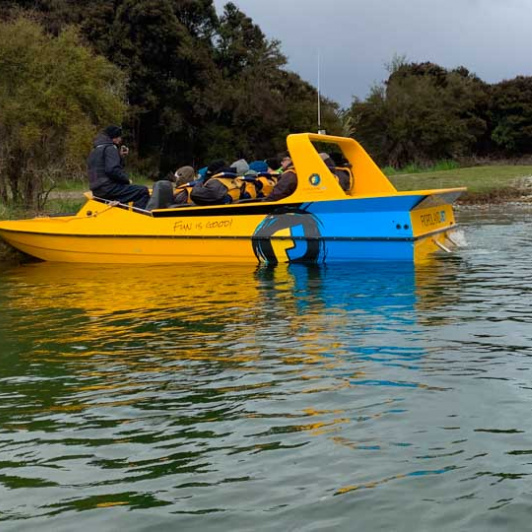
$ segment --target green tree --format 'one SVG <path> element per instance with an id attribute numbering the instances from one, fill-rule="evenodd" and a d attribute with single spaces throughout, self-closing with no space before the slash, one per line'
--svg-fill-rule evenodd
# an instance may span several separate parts
<path id="1" fill-rule="evenodd" d="M 210 38 L 213 28 L 214 9 L 211 0 L 180 0 L 121 0 L 118 4 L 110 32 L 112 36 L 107 45 L 106 55 L 116 64 L 127 71 L 130 79 L 128 94 L 131 114 L 129 123 L 134 127 L 140 157 L 149 157 L 165 171 L 174 168 L 179 162 L 190 161 L 196 148 L 197 118 L 194 113 L 194 104 L 203 101 L 203 91 L 210 81 L 215 70 L 212 58 L 212 46 Z"/>
<path id="2" fill-rule="evenodd" d="M 177 165 L 203 163 L 212 158 L 263 157 L 286 148 L 285 142 L 287 133 L 314 130 L 317 126 L 317 90 L 292 72 L 285 70 L 286 60 L 277 41 L 267 39 L 259 26 L 232 3 L 227 3 L 221 16 L 217 17 L 212 0 L 92 0 L 89 4 L 68 0 L 12 0 L 20 9 L 35 9 L 48 31 L 56 35 L 66 24 L 75 23 L 97 53 L 102 54 L 126 73 L 130 81 L 127 88 L 128 112 L 125 122 L 126 129 L 133 134 L 138 153 L 146 166 L 158 166 L 162 172 L 175 169 Z M 341 128 L 337 104 L 322 98 L 322 122 L 328 131 L 339 133 Z"/>
<path id="3" fill-rule="evenodd" d="M 290 133 L 317 130 L 317 90 L 293 72 L 285 70 L 286 57 L 282 54 L 279 41 L 267 39 L 261 29 L 232 3 L 228 3 L 220 19 L 215 41 L 215 61 L 219 78 L 206 89 L 207 107 L 210 111 L 206 127 L 206 153 L 209 157 L 222 156 L 256 158 L 263 158 L 286 149 L 286 136 Z M 326 128 L 338 130 L 340 121 L 337 115 L 337 104 L 323 99 L 323 121 Z"/>
<path id="4" fill-rule="evenodd" d="M 87 4 L 69 0 L 34 0 L 29 2 L 19 0 L 11 2 L 19 9 L 32 9 L 51 33 L 56 33 L 70 23 L 78 24 L 81 33 L 98 53 L 105 56 L 127 74 L 130 81 L 127 88 L 128 111 L 125 121 L 126 128 L 133 137 L 140 157 L 150 159 L 152 164 L 173 167 L 179 159 L 188 159 L 194 150 L 194 138 L 197 131 L 197 121 L 191 110 L 200 97 L 203 87 L 208 84 L 215 69 L 212 57 L 212 36 L 217 20 L 212 0 L 94 0 Z"/>
<path id="5" fill-rule="evenodd" d="M 490 104 L 490 116 L 492 123 L 492 130 L 491 137 L 495 144 L 497 149 L 507 155 L 516 155 L 532 153 L 532 76 L 519 76 L 514 79 L 504 81 L 493 86 Z"/>
<path id="6" fill-rule="evenodd" d="M 388 82 L 373 87 L 367 101 L 354 100 L 351 111 L 357 127 L 358 136 L 381 163 L 401 167 L 411 162 L 426 163 L 444 158 L 454 158 L 470 154 L 487 130 L 486 115 L 488 96 L 487 85 L 463 68 L 448 71 L 432 63 L 408 64 L 401 61 L 394 61 Z"/>
<path id="7" fill-rule="evenodd" d="M 268 40 L 258 26 L 232 3 L 228 3 L 219 21 L 214 41 L 215 46 L 213 56 L 215 67 L 211 83 L 205 88 L 203 105 L 206 110 L 204 137 L 206 158 L 218 157 L 233 158 L 244 156 L 250 158 L 262 155 L 265 151 L 271 153 L 271 137 L 283 121 L 283 98 L 279 94 L 277 88 L 282 66 L 287 62 L 280 50 L 279 42 Z"/>
<path id="8" fill-rule="evenodd" d="M 45 33 L 40 25 L 28 19 L 20 18 L 12 22 L 0 23 L 0 199 L 5 202 L 12 200 L 29 206 L 36 203 L 51 179 L 63 179 L 71 175 L 84 173 L 86 157 L 97 129 L 108 123 L 120 121 L 126 108 L 123 99 L 125 91 L 125 78 L 119 69 L 81 44 L 78 33 L 72 29 L 66 29 L 57 37 Z"/>

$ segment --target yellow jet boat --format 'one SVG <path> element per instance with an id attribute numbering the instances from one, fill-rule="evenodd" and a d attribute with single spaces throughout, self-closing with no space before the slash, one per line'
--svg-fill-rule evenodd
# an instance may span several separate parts
<path id="1" fill-rule="evenodd" d="M 304 262 L 317 263 L 343 261 L 417 261 L 440 249 L 447 250 L 453 243 L 450 233 L 457 229 L 452 204 L 466 189 L 460 188 L 399 192 L 392 184 L 357 141 L 351 138 L 305 133 L 289 135 L 286 142 L 298 177 L 298 187 L 292 195 L 279 201 L 245 201 L 213 206 L 190 205 L 147 211 L 89 196 L 87 201 L 77 214 L 0 222 L 0 236 L 12 246 L 29 255 L 47 261 L 82 263 L 166 263 L 191 262 Z M 335 176 L 321 158 L 314 143 L 335 145 L 343 154 L 353 175 L 351 187 L 347 194 L 340 186 Z"/>

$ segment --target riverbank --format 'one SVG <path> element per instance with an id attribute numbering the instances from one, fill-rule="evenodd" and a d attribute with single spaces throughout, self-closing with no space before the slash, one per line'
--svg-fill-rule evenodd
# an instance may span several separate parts
<path id="1" fill-rule="evenodd" d="M 11 264 L 17 264 L 27 260 L 26 256 L 17 250 L 16 250 L 0 239 L 0 263 Z"/>
<path id="2" fill-rule="evenodd" d="M 467 187 L 467 192 L 460 199 L 460 203 L 476 204 L 491 203 L 499 203 L 507 201 L 514 201 L 532 195 L 532 165 L 508 164 L 504 165 L 490 164 L 491 165 L 475 166 L 439 171 L 431 171 L 411 173 L 398 173 L 387 176 L 398 190 L 416 190 L 440 188 Z"/>

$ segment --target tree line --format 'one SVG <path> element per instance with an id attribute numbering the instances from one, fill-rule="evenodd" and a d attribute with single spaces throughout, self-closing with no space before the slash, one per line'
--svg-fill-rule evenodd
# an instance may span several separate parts
<path id="1" fill-rule="evenodd" d="M 184 164 L 198 166 L 214 159 L 265 158 L 285 149 L 286 134 L 317 130 L 317 90 L 286 67 L 287 60 L 278 41 L 268 39 L 257 24 L 230 1 L 219 16 L 211 0 L 92 0 L 89 4 L 71 0 L 0 0 L 0 201 L 38 202 L 48 181 L 82 174 L 95 131 L 110 123 L 122 123 L 135 156 L 132 162 L 141 172 L 164 174 Z M 335 102 L 322 98 L 322 126 L 331 134 L 355 136 L 380 163 L 399 167 L 411 162 L 426 163 L 440 159 L 473 156 L 521 156 L 532 151 L 532 78 L 524 77 L 489 85 L 463 67 L 448 70 L 431 63 L 410 63 L 396 56 L 389 66 L 389 79 L 373 87 L 365 100 L 355 98 L 349 109 L 343 109 Z"/>
<path id="2" fill-rule="evenodd" d="M 184 164 L 197 166 L 217 158 L 266 158 L 286 149 L 285 138 L 290 132 L 316 130 L 317 91 L 313 86 L 285 68 L 287 61 L 277 41 L 268 39 L 257 25 L 231 2 L 226 5 L 221 15 L 217 15 L 212 0 L 92 0 L 89 4 L 71 0 L 3 0 L 0 17 L 0 199 L 36 202 L 44 181 L 61 173 L 82 174 L 95 132 L 108 123 L 123 123 L 127 142 L 133 146 L 136 159 L 131 161 L 141 172 L 165 174 Z M 342 133 L 337 103 L 323 100 L 323 123 L 331 132 Z"/>
<path id="3" fill-rule="evenodd" d="M 350 109 L 350 114 L 356 129 L 356 136 L 372 154 L 381 165 L 388 165 L 399 168 L 411 163 L 430 164 L 438 160 L 478 157 L 494 159 L 504 157 L 517 158 L 532 154 L 532 77 L 521 76 L 490 85 L 463 67 L 447 69 L 429 62 L 418 63 L 408 62 L 402 57 L 395 57 L 388 66 L 389 78 L 384 82 L 374 86 L 365 100 L 355 99 Z"/>

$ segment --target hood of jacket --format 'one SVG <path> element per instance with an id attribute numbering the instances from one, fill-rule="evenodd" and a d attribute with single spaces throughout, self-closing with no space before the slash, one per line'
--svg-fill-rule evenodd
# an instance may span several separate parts
<path id="1" fill-rule="evenodd" d="M 113 143 L 111 138 L 107 135 L 103 133 L 99 133 L 96 137 L 93 143 L 93 147 L 96 147 L 102 145 L 112 145 Z"/>

